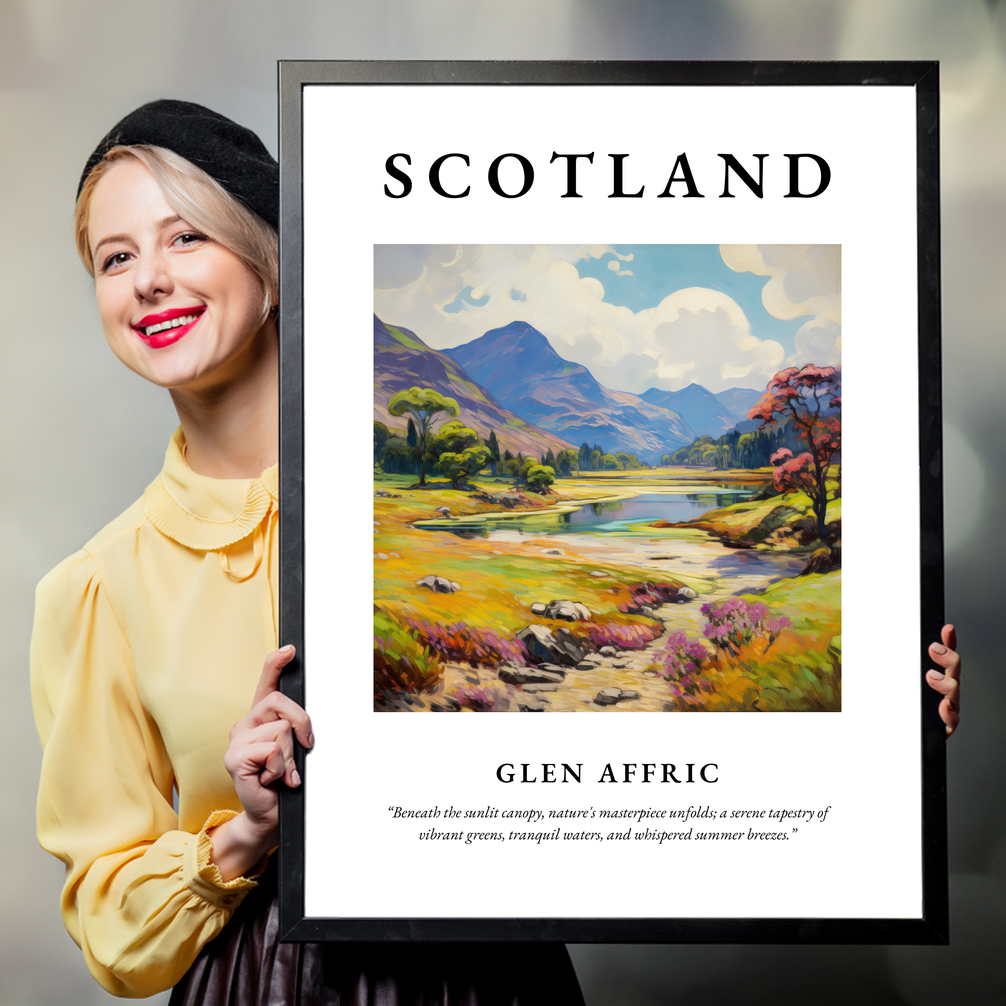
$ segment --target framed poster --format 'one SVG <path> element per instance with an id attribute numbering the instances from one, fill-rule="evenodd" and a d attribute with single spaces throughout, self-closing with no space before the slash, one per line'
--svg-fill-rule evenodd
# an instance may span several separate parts
<path id="1" fill-rule="evenodd" d="M 936 64 L 358 63 L 281 63 L 282 639 L 299 647 L 284 688 L 310 711 L 319 743 L 300 763 L 305 786 L 282 799 L 281 909 L 287 939 L 837 942 L 943 942 L 947 937 L 943 728 L 923 676 L 942 618 L 939 337 L 938 78 Z"/>

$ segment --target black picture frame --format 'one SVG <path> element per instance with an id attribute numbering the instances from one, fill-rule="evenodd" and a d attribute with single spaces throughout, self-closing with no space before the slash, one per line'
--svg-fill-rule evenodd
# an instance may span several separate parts
<path id="1" fill-rule="evenodd" d="M 433 84 L 448 87 L 462 84 L 498 87 L 542 85 L 768 86 L 911 87 L 915 92 L 917 173 L 919 472 L 920 502 L 921 636 L 917 641 L 922 717 L 919 752 L 922 774 L 922 814 L 917 835 L 923 852 L 922 906 L 919 918 L 434 918 L 310 917 L 305 914 L 305 807 L 311 796 L 311 759 L 298 749 L 297 760 L 304 784 L 299 790 L 282 790 L 279 865 L 281 933 L 286 941 L 529 941 L 671 943 L 939 944 L 948 942 L 948 903 L 944 729 L 937 712 L 939 697 L 926 686 L 927 648 L 944 623 L 940 341 L 939 77 L 936 62 L 514 62 L 282 61 L 279 66 L 281 197 L 280 219 L 281 447 L 281 571 L 280 640 L 298 646 L 298 656 L 283 675 L 283 692 L 312 710 L 308 676 L 311 654 L 304 646 L 304 570 L 304 492 L 302 117 L 302 98 L 305 86 Z M 334 854 L 333 869 L 349 868 Z"/>

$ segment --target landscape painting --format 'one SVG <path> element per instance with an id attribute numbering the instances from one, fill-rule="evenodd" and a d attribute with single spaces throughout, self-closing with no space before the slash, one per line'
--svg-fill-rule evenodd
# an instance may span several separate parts
<path id="1" fill-rule="evenodd" d="M 841 247 L 836 245 L 377 245 L 374 250 L 374 710 L 391 712 L 809 712 L 841 710 Z"/>

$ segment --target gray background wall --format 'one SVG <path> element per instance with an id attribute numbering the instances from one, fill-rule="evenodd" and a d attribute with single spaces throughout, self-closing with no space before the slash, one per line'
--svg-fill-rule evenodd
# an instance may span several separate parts
<path id="1" fill-rule="evenodd" d="M 78 952 L 62 929 L 57 908 L 61 869 L 35 846 L 32 815 L 40 751 L 30 715 L 26 664 L 34 584 L 42 574 L 138 496 L 158 468 L 174 418 L 166 396 L 127 373 L 104 346 L 88 279 L 75 258 L 69 224 L 77 176 L 94 143 L 119 116 L 147 99 L 169 96 L 199 100 L 253 127 L 276 149 L 275 61 L 279 58 L 466 58 L 941 59 L 948 617 L 959 625 L 967 662 L 963 728 L 950 744 L 949 789 L 953 945 L 949 948 L 573 947 L 590 1006 L 785 1002 L 947 1004 L 1006 1003 L 1006 795 L 1003 730 L 1006 690 L 999 657 L 1003 594 L 1000 502 L 1006 468 L 1003 407 L 1006 186 L 1006 5 L 995 0 L 707 0 L 509 0 L 372 0 L 368 3 L 260 0 L 4 0 L 0 7 L 0 246 L 3 317 L 0 323 L 0 487 L 0 681 L 7 711 L 0 727 L 3 827 L 0 831 L 0 1006 L 100 1003 L 109 998 L 89 979 Z M 891 550 L 892 573 L 912 555 Z M 878 610 L 888 584 L 878 579 Z M 883 390 L 909 394 L 892 381 Z"/>

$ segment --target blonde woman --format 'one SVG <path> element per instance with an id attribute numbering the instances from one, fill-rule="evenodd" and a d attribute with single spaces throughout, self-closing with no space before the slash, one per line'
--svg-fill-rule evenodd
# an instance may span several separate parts
<path id="1" fill-rule="evenodd" d="M 277 646 L 278 508 L 277 165 L 255 134 L 210 110 L 182 101 L 158 101 L 134 111 L 109 131 L 84 168 L 76 208 L 76 247 L 93 280 L 105 338 L 116 356 L 137 375 L 168 390 L 180 419 L 161 472 L 137 502 L 48 575 L 38 589 L 32 649 L 32 696 L 44 753 L 38 808 L 39 842 L 66 864 L 62 916 L 97 982 L 117 996 L 143 997 L 173 987 L 172 1004 L 380 1002 L 387 1005 L 582 1004 L 574 972 L 562 945 L 278 945 L 272 852 L 277 842 L 277 787 L 301 785 L 293 758 L 294 743 L 313 746 L 310 717 L 276 688 L 283 668 L 295 654 Z"/>

